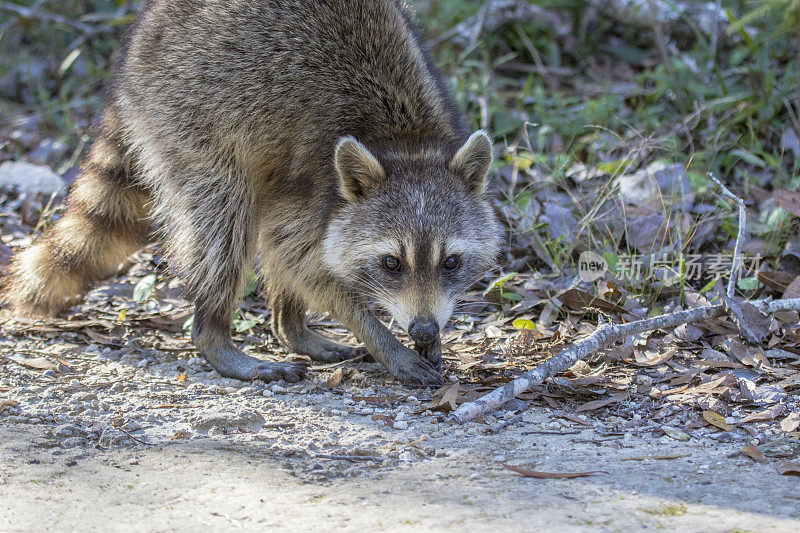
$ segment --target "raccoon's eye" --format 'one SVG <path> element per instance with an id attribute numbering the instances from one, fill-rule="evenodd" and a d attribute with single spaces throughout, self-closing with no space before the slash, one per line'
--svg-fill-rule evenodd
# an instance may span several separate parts
<path id="1" fill-rule="evenodd" d="M 393 256 L 389 255 L 383 258 L 382 263 L 383 267 L 387 270 L 393 272 L 398 272 L 401 268 L 401 263 L 399 259 Z"/>
<path id="2" fill-rule="evenodd" d="M 459 268 L 461 264 L 461 260 L 460 256 L 456 255 L 451 255 L 444 260 L 443 267 L 444 270 L 450 272 L 454 271 Z"/>

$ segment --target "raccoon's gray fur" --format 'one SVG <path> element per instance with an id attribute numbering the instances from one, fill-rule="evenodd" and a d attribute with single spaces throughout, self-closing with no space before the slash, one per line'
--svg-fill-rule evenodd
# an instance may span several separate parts
<path id="1" fill-rule="evenodd" d="M 344 322 L 393 376 L 412 384 L 441 384 L 438 334 L 463 291 L 493 263 L 499 246 L 498 228 L 484 193 L 493 149 L 485 132 L 468 133 L 415 31 L 406 6 L 397 0 L 154 0 L 146 4 L 131 34 L 102 122 L 102 132 L 69 196 L 65 216 L 30 248 L 16 255 L 6 281 L 5 300 L 21 313 L 55 314 L 94 282 L 114 272 L 118 265 L 147 241 L 151 218 L 163 228 L 169 257 L 185 274 L 197 306 L 192 337 L 199 350 L 222 375 L 242 379 L 301 379 L 303 367 L 253 359 L 236 348 L 229 337 L 229 319 L 245 277 L 256 256 L 272 303 L 272 331 L 288 349 L 328 362 L 354 355 L 356 349 L 336 344 L 306 328 L 307 309 L 327 311 Z M 416 341 L 420 353 L 402 345 L 367 307 L 371 300 L 385 307 Z"/>

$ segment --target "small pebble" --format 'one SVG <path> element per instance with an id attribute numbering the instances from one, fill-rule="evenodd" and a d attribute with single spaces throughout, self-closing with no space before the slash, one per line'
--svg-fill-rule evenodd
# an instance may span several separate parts
<path id="1" fill-rule="evenodd" d="M 395 421 L 393 425 L 394 429 L 400 430 L 404 430 L 408 429 L 409 425 L 406 421 Z"/>

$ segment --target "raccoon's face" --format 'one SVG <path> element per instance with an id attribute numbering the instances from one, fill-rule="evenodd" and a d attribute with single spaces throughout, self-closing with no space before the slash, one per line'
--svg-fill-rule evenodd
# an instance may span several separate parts
<path id="1" fill-rule="evenodd" d="M 500 231 L 485 194 L 487 177 L 492 158 L 491 140 L 481 131 L 476 133 L 449 159 L 434 150 L 412 156 L 383 155 L 381 162 L 367 148 L 351 137 L 342 138 L 336 150 L 335 161 L 340 180 L 340 190 L 347 203 L 330 224 L 324 244 L 324 263 L 338 278 L 387 310 L 418 345 L 430 345 L 438 340 L 440 330 L 450 318 L 456 303 L 465 290 L 493 266 L 498 252 Z"/>

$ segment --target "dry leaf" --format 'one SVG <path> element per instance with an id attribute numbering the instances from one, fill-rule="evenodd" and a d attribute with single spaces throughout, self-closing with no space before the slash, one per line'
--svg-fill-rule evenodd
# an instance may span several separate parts
<path id="1" fill-rule="evenodd" d="M 175 440 L 187 439 L 191 435 L 189 435 L 188 431 L 182 429 L 176 431 L 173 436 L 169 439 L 170 441 Z"/>
<path id="2" fill-rule="evenodd" d="M 103 345 L 112 346 L 120 346 L 120 340 L 99 333 L 89 328 L 84 328 L 83 333 L 87 335 L 93 341 Z"/>
<path id="3" fill-rule="evenodd" d="M 371 416 L 371 420 L 374 421 L 379 421 L 384 422 L 384 424 L 391 428 L 395 427 L 394 426 L 394 420 L 391 416 L 383 415 L 376 414 Z"/>
<path id="4" fill-rule="evenodd" d="M 779 292 L 784 293 L 789 284 L 795 279 L 794 275 L 788 272 L 772 271 L 762 271 L 757 273 L 757 280 L 771 289 Z"/>
<path id="5" fill-rule="evenodd" d="M 709 411 L 707 410 L 702 413 L 703 418 L 710 424 L 724 431 L 730 431 L 734 428 L 725 421 L 725 417 L 713 411 Z"/>
<path id="6" fill-rule="evenodd" d="M 524 477 L 528 477 L 540 479 L 567 479 L 585 477 L 595 474 L 602 473 L 607 474 L 607 472 L 601 471 L 576 472 L 570 473 L 564 472 L 556 473 L 535 471 L 510 465 L 505 463 L 499 463 L 504 467 L 517 473 Z"/>
<path id="7" fill-rule="evenodd" d="M 786 462 L 778 465 L 777 470 L 780 475 L 800 475 L 800 463 Z"/>
<path id="8" fill-rule="evenodd" d="M 365 401 L 363 402 L 374 405 L 383 406 L 387 407 L 392 405 L 396 402 L 400 400 L 400 398 L 395 396 L 387 395 L 381 396 L 353 396 L 353 401 L 358 402 Z"/>
<path id="9" fill-rule="evenodd" d="M 604 407 L 611 404 L 626 400 L 629 394 L 627 391 L 622 393 L 618 394 L 606 399 L 596 400 L 588 402 L 580 406 L 576 410 L 576 412 L 580 412 L 594 410 Z"/>
<path id="10" fill-rule="evenodd" d="M 9 359 L 19 364 L 30 368 L 44 370 L 58 370 L 58 364 L 51 361 L 43 357 L 33 358 L 28 358 L 17 355 L 11 355 Z"/>
<path id="11" fill-rule="evenodd" d="M 690 436 L 686 433 L 678 429 L 667 426 L 663 426 L 662 429 L 665 434 L 676 440 L 684 442 L 690 440 Z"/>
<path id="12" fill-rule="evenodd" d="M 618 313 L 626 313 L 625 309 L 618 305 L 578 289 L 572 288 L 558 296 L 559 300 L 566 305 L 574 309 L 581 310 L 585 310 L 588 308 L 594 308 L 609 312 Z"/>
<path id="13" fill-rule="evenodd" d="M 768 462 L 762 451 L 752 445 L 748 444 L 742 449 L 741 453 L 749 457 L 755 461 L 761 463 Z"/>
<path id="14" fill-rule="evenodd" d="M 441 396 L 425 406 L 426 409 L 437 410 L 447 412 L 455 410 L 457 406 L 456 401 L 459 393 L 460 383 L 457 381 L 440 389 L 434 393 L 434 397 Z"/>
<path id="15" fill-rule="evenodd" d="M 324 385 L 329 388 L 333 388 L 340 385 L 344 377 L 344 368 L 339 367 L 328 377 Z"/>
<path id="16" fill-rule="evenodd" d="M 1 402 L 0 403 L 0 414 L 7 410 L 8 409 L 17 405 L 19 403 L 15 400 L 8 399 Z"/>
<path id="17" fill-rule="evenodd" d="M 781 429 L 785 432 L 789 433 L 794 431 L 800 427 L 800 413 L 794 411 L 781 421 Z"/>
<path id="18" fill-rule="evenodd" d="M 777 404 L 764 410 L 749 415 L 737 422 L 737 424 L 743 424 L 756 421 L 766 421 L 775 419 L 784 412 L 785 408 L 784 404 Z"/>
<path id="19" fill-rule="evenodd" d="M 754 344 L 758 344 L 762 342 L 769 332 L 770 320 L 762 315 L 760 311 L 752 304 L 743 300 L 737 299 L 728 299 L 725 294 L 721 294 L 725 306 L 728 310 L 742 337 L 749 342 Z"/>
<path id="20" fill-rule="evenodd" d="M 590 425 L 589 421 L 586 418 L 575 415 L 561 411 L 554 411 L 553 413 L 555 416 L 563 418 L 586 426 Z"/>
<path id="21" fill-rule="evenodd" d="M 176 379 L 178 380 L 176 381 L 185 381 L 187 380 L 187 376 L 184 372 L 183 374 L 179 374 Z"/>

